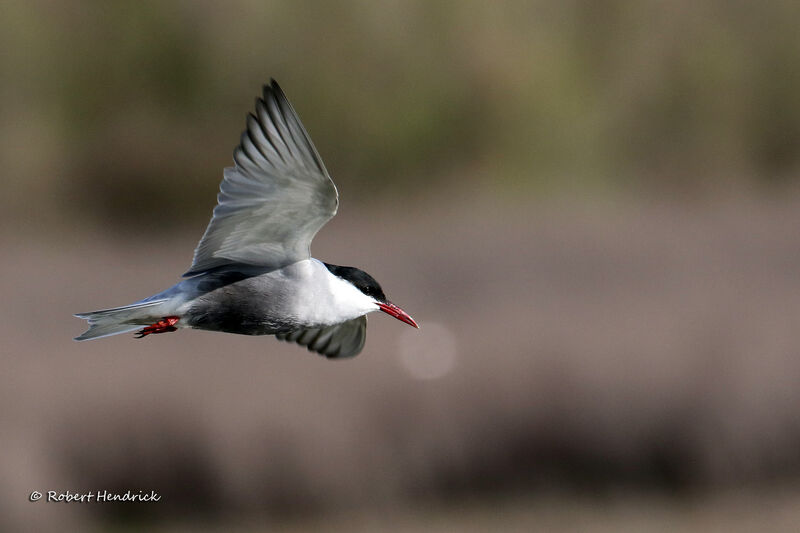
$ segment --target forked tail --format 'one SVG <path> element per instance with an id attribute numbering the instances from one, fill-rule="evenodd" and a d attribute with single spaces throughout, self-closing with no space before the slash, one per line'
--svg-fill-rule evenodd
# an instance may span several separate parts
<path id="1" fill-rule="evenodd" d="M 73 315 L 88 321 L 89 329 L 73 340 L 80 341 L 94 339 L 134 331 L 151 324 L 154 316 L 151 308 L 164 303 L 167 299 L 156 300 L 132 304 L 127 306 L 84 313 Z"/>

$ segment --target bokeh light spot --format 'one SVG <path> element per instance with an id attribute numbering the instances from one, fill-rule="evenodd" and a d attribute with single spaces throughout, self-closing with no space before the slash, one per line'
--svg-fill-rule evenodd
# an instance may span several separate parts
<path id="1" fill-rule="evenodd" d="M 413 378 L 423 380 L 438 379 L 444 377 L 454 369 L 457 358 L 457 344 L 455 335 L 445 325 L 427 322 L 419 330 L 413 329 L 405 329 L 399 337 L 399 348 L 398 352 L 400 364 Z"/>

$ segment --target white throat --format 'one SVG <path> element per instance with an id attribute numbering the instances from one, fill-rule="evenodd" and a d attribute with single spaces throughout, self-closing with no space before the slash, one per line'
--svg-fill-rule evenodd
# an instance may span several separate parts
<path id="1" fill-rule="evenodd" d="M 318 326 L 327 326 L 341 323 L 380 309 L 373 298 L 366 295 L 349 282 L 333 274 L 319 261 L 313 259 L 308 262 L 311 269 L 299 291 L 296 312 L 300 321 L 309 325 Z"/>

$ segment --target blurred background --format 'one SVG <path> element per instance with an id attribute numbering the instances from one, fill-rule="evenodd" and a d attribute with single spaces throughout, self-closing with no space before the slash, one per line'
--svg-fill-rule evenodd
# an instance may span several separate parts
<path id="1" fill-rule="evenodd" d="M 796 530 L 800 519 L 800 232 L 800 6 L 794 2 L 672 1 L 483 2 L 446 0 L 398 2 L 63 2 L 41 1 L 0 3 L 0 248 L 0 530 L 205 531 L 669 531 Z M 271 76 L 281 81 L 341 191 L 340 213 L 316 238 L 313 255 L 331 263 L 360 266 L 380 280 L 388 295 L 421 322 L 419 332 L 383 316 L 371 316 L 366 350 L 354 360 L 331 362 L 275 339 L 186 331 L 134 341 L 129 334 L 79 345 L 71 340 L 85 328 L 71 313 L 126 304 L 168 287 L 185 271 L 214 206 L 216 191 L 256 96 Z M 158 503 L 30 503 L 32 491 L 159 492 Z"/>

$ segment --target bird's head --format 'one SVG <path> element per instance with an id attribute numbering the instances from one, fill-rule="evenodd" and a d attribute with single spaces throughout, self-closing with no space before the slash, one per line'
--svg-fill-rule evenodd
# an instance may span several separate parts
<path id="1" fill-rule="evenodd" d="M 324 263 L 328 270 L 333 274 L 343 279 L 351 284 L 364 294 L 372 299 L 381 311 L 418 329 L 419 327 L 412 317 L 404 311 L 398 306 L 388 301 L 380 285 L 372 276 L 360 269 L 353 267 L 341 266 Z"/>

